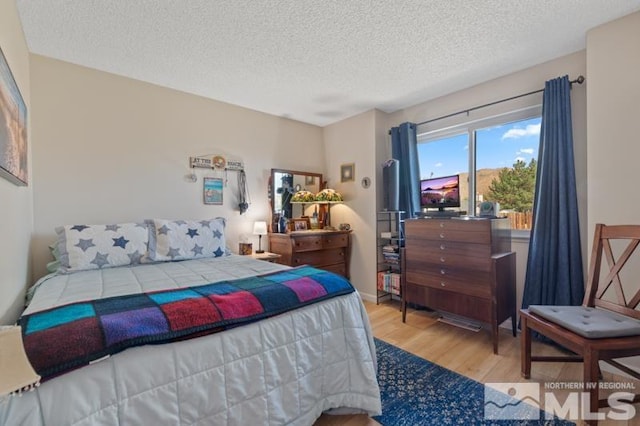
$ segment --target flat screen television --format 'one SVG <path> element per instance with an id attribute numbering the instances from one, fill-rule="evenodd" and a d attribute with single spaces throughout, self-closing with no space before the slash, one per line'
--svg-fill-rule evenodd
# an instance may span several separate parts
<path id="1" fill-rule="evenodd" d="M 447 176 L 420 180 L 420 198 L 421 208 L 426 209 L 437 209 L 443 212 L 445 208 L 460 207 L 460 200 L 459 175 Z"/>

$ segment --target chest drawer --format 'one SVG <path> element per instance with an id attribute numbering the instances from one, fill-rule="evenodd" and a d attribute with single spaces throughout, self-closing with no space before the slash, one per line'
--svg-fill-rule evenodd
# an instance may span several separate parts
<path id="1" fill-rule="evenodd" d="M 458 293 L 458 294 L 426 286 L 420 286 L 407 283 L 406 288 L 406 296 L 407 302 L 428 306 L 434 309 L 441 310 L 481 321 L 488 322 L 492 320 L 492 313 L 491 304 L 487 303 L 486 299 Z"/>
<path id="2" fill-rule="evenodd" d="M 425 220 L 413 220 L 406 223 L 406 228 L 407 242 L 411 239 L 423 239 L 439 241 L 454 241 L 470 243 L 491 244 L 490 231 L 491 223 L 487 220 L 475 220 L 471 221 L 451 219 L 436 220 L 430 219 Z"/>
<path id="3" fill-rule="evenodd" d="M 463 294 L 489 299 L 491 296 L 491 274 L 487 272 L 477 272 L 472 274 L 458 270 L 451 270 L 444 267 L 442 268 L 433 268 L 423 271 L 409 270 L 406 275 L 406 280 L 416 285 L 421 285 L 445 291 Z"/>
<path id="4" fill-rule="evenodd" d="M 426 240 L 413 239 L 406 242 L 406 251 L 407 267 L 410 269 L 421 264 L 428 264 L 436 267 L 443 266 L 461 268 L 489 272 L 491 271 L 491 247 L 484 244 L 469 244 L 458 242 Z"/>

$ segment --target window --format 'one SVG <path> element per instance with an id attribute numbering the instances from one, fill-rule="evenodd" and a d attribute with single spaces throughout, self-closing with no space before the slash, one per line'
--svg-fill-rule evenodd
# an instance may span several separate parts
<path id="1" fill-rule="evenodd" d="M 509 217 L 513 230 L 530 230 L 541 124 L 540 107 L 527 110 L 476 121 L 442 129 L 435 129 L 418 135 L 418 152 L 421 179 L 460 174 L 460 184 L 461 210 L 471 215 L 477 215 L 480 203 L 484 201 L 498 202 L 500 206 L 500 214 Z"/>

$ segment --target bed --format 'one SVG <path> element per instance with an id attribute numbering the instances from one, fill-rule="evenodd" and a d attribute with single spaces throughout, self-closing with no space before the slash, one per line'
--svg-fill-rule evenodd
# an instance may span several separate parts
<path id="1" fill-rule="evenodd" d="M 357 292 L 353 291 L 289 311 L 210 334 L 183 337 L 170 343 L 141 345 L 125 349 L 44 381 L 36 390 L 0 403 L 0 425 L 128 425 L 147 424 L 240 425 L 281 424 L 310 425 L 324 412 L 362 412 L 377 416 L 381 410 L 380 395 L 377 383 L 375 346 L 366 313 Z M 94 269 L 53 273 L 39 280 L 30 291 L 30 302 L 21 318 L 88 301 L 102 301 L 137 294 L 160 293 L 224 282 L 288 273 L 288 267 L 225 252 L 213 257 L 197 256 L 142 260 L 144 256 L 135 256 L 139 262 L 122 265 L 96 265 Z M 147 250 L 163 252 L 157 223 L 148 226 L 150 242 L 146 243 Z M 76 243 L 63 240 L 69 249 Z"/>

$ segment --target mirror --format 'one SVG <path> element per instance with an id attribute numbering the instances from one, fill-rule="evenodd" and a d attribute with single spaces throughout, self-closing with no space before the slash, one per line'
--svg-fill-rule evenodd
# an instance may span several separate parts
<path id="1" fill-rule="evenodd" d="M 270 198 L 273 215 L 283 212 L 288 219 L 304 216 L 302 204 L 291 204 L 291 198 L 298 190 L 305 190 L 315 194 L 321 190 L 322 186 L 322 174 L 280 169 L 271 169 L 271 179 Z M 305 208 L 311 207 L 311 203 L 303 205 Z"/>

